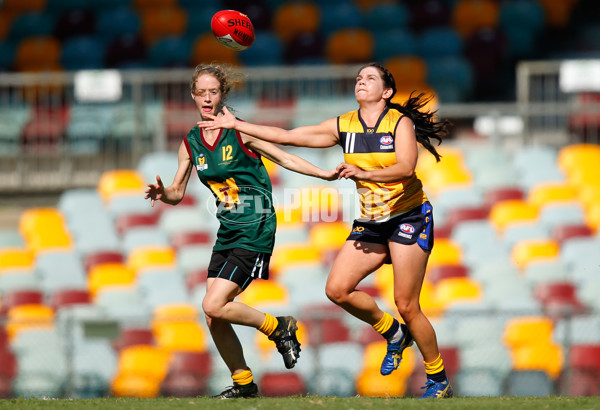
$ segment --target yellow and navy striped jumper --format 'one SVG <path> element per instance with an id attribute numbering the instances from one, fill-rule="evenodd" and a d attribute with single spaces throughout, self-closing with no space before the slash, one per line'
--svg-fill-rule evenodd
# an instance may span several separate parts
<path id="1" fill-rule="evenodd" d="M 368 128 L 361 117 L 358 110 L 349 112 L 338 117 L 338 130 L 340 141 L 344 151 L 345 162 L 366 170 L 372 170 L 381 169 L 397 163 L 395 152 L 394 135 L 399 122 L 403 115 L 397 110 L 386 107 L 374 128 Z M 411 210 L 427 201 L 427 197 L 423 190 L 421 182 L 414 173 L 410 178 L 398 182 L 386 183 L 357 180 L 356 184 L 360 199 L 361 218 L 373 221 L 382 221 Z"/>

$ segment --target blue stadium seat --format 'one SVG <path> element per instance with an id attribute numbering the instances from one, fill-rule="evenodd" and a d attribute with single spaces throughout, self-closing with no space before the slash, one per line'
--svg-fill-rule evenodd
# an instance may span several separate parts
<path id="1" fill-rule="evenodd" d="M 249 48 L 240 52 L 239 58 L 243 64 L 250 66 L 256 66 L 279 65 L 283 63 L 283 45 L 278 37 L 274 34 L 270 32 L 265 31 L 263 32 L 256 33 L 256 38 L 254 44 Z"/>
<path id="2" fill-rule="evenodd" d="M 185 5 L 179 4 L 186 9 L 188 18 L 185 33 L 185 35 L 194 37 L 210 31 L 210 24 L 213 15 L 222 8 L 218 5 L 214 5 L 210 4 L 206 5 L 204 3 L 199 7 L 197 0 L 193 0 L 194 4 Z"/>
<path id="3" fill-rule="evenodd" d="M 184 37 L 170 36 L 168 37 L 163 37 L 150 47 L 148 54 L 149 67 L 160 68 L 188 67 L 193 39 L 192 37 Z"/>
<path id="4" fill-rule="evenodd" d="M 358 7 L 352 2 L 344 2 L 340 3 L 327 3 L 321 4 L 321 15 L 320 30 L 326 38 L 327 37 L 334 32 L 344 28 L 363 28 L 365 24 L 364 16 Z"/>
<path id="5" fill-rule="evenodd" d="M 51 35 L 55 26 L 55 18 L 53 14 L 47 13 L 37 13 L 34 12 L 30 13 L 24 13 L 15 18 L 10 28 L 8 36 L 12 41 L 18 41 L 27 37 L 38 36 L 44 36 Z"/>
<path id="6" fill-rule="evenodd" d="M 373 31 L 378 30 L 384 27 L 403 28 L 401 29 L 407 28 L 410 18 L 410 11 L 404 3 L 396 2 L 382 2 L 371 7 L 366 13 L 364 20 L 365 27 Z"/>
<path id="7" fill-rule="evenodd" d="M 450 27 L 433 27 L 425 30 L 418 38 L 418 54 L 425 59 L 437 58 L 449 56 L 460 56 L 463 49 L 463 43 L 462 39 L 456 31 Z"/>
<path id="8" fill-rule="evenodd" d="M 67 70 L 96 69 L 100 69 L 104 67 L 104 63 L 106 48 L 106 42 L 97 37 L 91 36 L 78 36 L 65 39 L 63 43 L 62 52 L 60 60 L 61 65 Z"/>
<path id="9" fill-rule="evenodd" d="M 399 28 L 391 28 L 381 27 L 378 29 L 372 30 L 375 42 L 374 49 L 374 56 L 377 61 L 384 61 L 392 57 L 406 55 L 408 56 L 416 54 L 417 48 L 416 46 L 417 42 L 414 34 L 410 30 Z"/>
<path id="10" fill-rule="evenodd" d="M 13 64 L 16 52 L 16 44 L 12 41 L 4 39 L 6 40 L 0 41 L 0 72 L 5 71 L 9 71 Z"/>
<path id="11" fill-rule="evenodd" d="M 473 89 L 475 81 L 472 67 L 469 61 L 465 58 L 459 55 L 449 56 L 436 58 L 432 58 L 427 61 L 428 70 L 427 75 L 427 83 L 432 86 L 438 95 L 440 101 L 445 103 L 460 102 L 466 102 L 472 95 Z"/>
<path id="12" fill-rule="evenodd" d="M 96 31 L 98 35 L 105 39 L 110 40 L 118 36 L 129 34 L 135 34 L 139 32 L 141 25 L 140 16 L 128 7 L 118 7 L 99 11 L 97 18 L 97 24 Z"/>
<path id="13" fill-rule="evenodd" d="M 53 12 L 61 12 L 76 9 L 85 9 L 89 8 L 92 4 L 97 2 L 90 0 L 46 0 L 46 10 L 50 10 Z"/>
<path id="14" fill-rule="evenodd" d="M 549 377 L 546 372 L 532 370 L 530 371 L 526 371 L 514 371 L 510 373 L 507 379 L 507 389 L 506 394 L 509 396 L 531 396 L 546 397 L 555 394 L 556 390 L 553 381 Z"/>

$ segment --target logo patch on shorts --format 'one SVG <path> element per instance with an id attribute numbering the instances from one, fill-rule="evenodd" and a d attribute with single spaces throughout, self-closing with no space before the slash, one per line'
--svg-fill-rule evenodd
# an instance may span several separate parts
<path id="1" fill-rule="evenodd" d="M 399 228 L 400 232 L 398 232 L 398 236 L 404 237 L 409 239 L 412 238 L 412 234 L 415 233 L 415 227 L 410 224 L 404 223 L 399 226 Z"/>

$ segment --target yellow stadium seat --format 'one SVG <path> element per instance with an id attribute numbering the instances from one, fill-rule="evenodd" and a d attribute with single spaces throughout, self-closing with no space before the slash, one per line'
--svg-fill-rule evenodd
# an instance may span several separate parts
<path id="1" fill-rule="evenodd" d="M 492 0 L 461 0 L 454 6 L 452 18 L 452 24 L 455 30 L 464 38 L 468 38 L 480 29 L 487 28 L 493 28 L 498 26 L 499 16 L 499 8 L 498 3 Z"/>
<path id="2" fill-rule="evenodd" d="M 141 269 L 154 268 L 154 267 L 161 268 L 168 268 L 176 266 L 176 253 L 174 249 L 168 246 L 143 246 L 132 250 L 128 256 L 126 264 L 127 266 L 137 272 Z"/>
<path id="3" fill-rule="evenodd" d="M 374 51 L 374 39 L 373 35 L 369 30 L 362 28 L 341 28 L 330 34 L 326 41 L 325 50 L 325 54 L 328 61 L 333 64 L 341 64 L 364 63 L 372 60 Z"/>
<path id="4" fill-rule="evenodd" d="M 289 300 L 288 290 L 282 285 L 272 280 L 255 280 L 239 297 L 240 302 L 256 308 L 260 307 L 277 306 L 282 306 L 288 304 Z"/>
<path id="5" fill-rule="evenodd" d="M 0 248 L 0 275 L 3 271 L 12 270 L 25 270 L 33 268 L 35 265 L 35 254 L 30 249 L 14 248 Z"/>
<path id="6" fill-rule="evenodd" d="M 428 261 L 428 270 L 435 266 L 446 265 L 458 265 L 462 264 L 462 249 L 460 245 L 450 239 L 444 238 L 436 240 L 436 241 Z"/>
<path id="7" fill-rule="evenodd" d="M 596 165 L 590 165 L 578 167 L 571 170 L 567 177 L 568 183 L 579 189 L 589 186 L 593 186 L 600 187 L 600 181 L 598 178 L 598 173 Z"/>
<path id="8" fill-rule="evenodd" d="M 426 80 L 427 76 L 427 64 L 425 60 L 419 56 L 413 55 L 415 56 L 395 56 L 386 60 L 383 64 L 394 77 L 398 93 L 410 92 L 414 90 L 422 90 L 428 88 Z"/>
<path id="9" fill-rule="evenodd" d="M 292 203 L 280 212 L 279 216 L 283 216 L 283 223 L 316 222 L 322 220 L 329 222 L 337 219 L 337 213 L 341 208 L 341 200 L 339 192 L 335 188 L 316 186 L 304 187 L 298 190 L 292 199 Z"/>
<path id="10" fill-rule="evenodd" d="M 437 298 L 436 291 L 436 286 L 432 283 L 426 279 L 425 280 L 422 286 L 419 301 L 421 308 L 428 318 L 434 318 L 438 317 L 443 314 L 444 307 Z"/>
<path id="11" fill-rule="evenodd" d="M 513 349 L 524 346 L 533 345 L 537 343 L 548 343 L 552 340 L 553 328 L 553 324 L 552 320 L 546 317 L 527 316 L 510 319 L 504 328 L 503 339 L 504 343 L 510 348 Z"/>
<path id="12" fill-rule="evenodd" d="M 512 260 L 519 269 L 525 269 L 532 261 L 549 260 L 557 259 L 560 252 L 560 246 L 556 241 L 543 239 L 534 239 L 532 240 L 522 240 L 517 242 L 513 247 L 511 254 Z"/>
<path id="13" fill-rule="evenodd" d="M 288 42 L 298 35 L 304 33 L 314 33 L 319 29 L 320 19 L 320 9 L 316 3 L 300 1 L 292 1 L 281 4 L 275 11 L 273 18 L 273 30 L 283 42 Z"/>
<path id="14" fill-rule="evenodd" d="M 322 222 L 316 224 L 310 228 L 309 235 L 309 243 L 317 247 L 323 252 L 338 250 L 342 247 L 351 231 L 351 226 L 350 226 L 344 222 Z"/>
<path id="15" fill-rule="evenodd" d="M 427 192 L 431 192 L 433 194 L 438 194 L 445 190 L 472 186 L 473 182 L 473 178 L 471 173 L 466 166 L 452 161 L 447 161 L 445 157 L 444 159 L 429 169 L 424 173 L 418 174 L 422 179 L 423 184 Z M 434 161 L 436 159 L 431 155 L 426 155 L 432 157 Z"/>
<path id="16" fill-rule="evenodd" d="M 157 397 L 159 395 L 162 381 L 151 378 L 143 375 L 135 374 L 120 374 L 115 377 L 111 383 L 111 391 L 114 396 L 119 397 L 151 398 Z"/>
<path id="17" fill-rule="evenodd" d="M 159 347 L 146 345 L 137 345 L 124 348 L 120 352 L 117 370 L 117 375 L 112 383 L 111 389 L 114 395 L 120 397 L 155 397 L 158 393 L 160 389 L 160 382 L 166 377 L 171 356 L 170 352 L 165 349 Z"/>
<path id="18" fill-rule="evenodd" d="M 187 15 L 185 11 L 176 5 L 169 5 L 171 6 L 154 7 L 142 10 L 141 13 L 141 34 L 146 44 L 151 45 L 161 38 L 169 36 L 178 36 L 184 33 L 187 25 Z"/>
<path id="19" fill-rule="evenodd" d="M 457 148 L 440 146 L 436 148 L 438 152 L 443 158 L 443 163 L 448 167 L 460 169 L 465 167 L 465 161 L 463 152 Z M 420 178 L 426 178 L 427 173 L 438 167 L 442 163 L 437 161 L 432 155 L 419 155 L 419 156 L 415 172 L 419 175 Z"/>
<path id="20" fill-rule="evenodd" d="M 597 169 L 597 165 L 600 161 L 600 146 L 588 143 L 582 143 L 580 144 L 575 144 L 562 147 L 558 152 L 557 162 L 559 167 L 568 177 L 578 169 Z"/>
<path id="21" fill-rule="evenodd" d="M 585 217 L 586 225 L 593 229 L 593 230 L 600 233 L 600 203 L 596 203 L 589 206 L 586 210 Z"/>
<path id="22" fill-rule="evenodd" d="M 298 244 L 292 243 L 290 244 L 284 244 L 275 247 L 270 263 L 270 270 L 275 275 L 285 267 L 286 268 L 293 266 L 301 265 L 312 262 L 321 262 L 321 254 L 320 249 L 311 244 Z"/>
<path id="23" fill-rule="evenodd" d="M 65 220 L 62 214 L 58 209 L 50 207 L 43 207 L 41 208 L 30 208 L 23 211 L 20 216 L 19 221 L 19 230 L 25 239 L 36 235 L 40 232 L 66 232 L 66 225 Z"/>
<path id="24" fill-rule="evenodd" d="M 143 176 L 135 170 L 123 169 L 118 170 L 105 171 L 100 178 L 97 189 L 101 197 L 107 202 L 115 195 L 120 194 L 143 194 L 145 187 Z"/>
<path id="25" fill-rule="evenodd" d="M 164 348 L 170 352 L 179 351 L 205 352 L 207 347 L 206 336 L 204 330 L 199 323 L 190 321 L 175 323 L 164 322 L 153 326 L 153 334 L 157 346 Z"/>
<path id="26" fill-rule="evenodd" d="M 223 46 L 214 36 L 209 30 L 207 32 L 199 36 L 194 43 L 191 55 L 191 62 L 193 66 L 215 60 L 227 64 L 235 66 L 241 65 L 238 56 L 238 52 L 232 49 Z"/>
<path id="27" fill-rule="evenodd" d="M 535 222 L 538 218 L 539 214 L 539 210 L 535 205 L 523 200 L 506 200 L 495 203 L 491 208 L 489 216 L 490 223 L 494 226 L 497 231 L 502 232 L 508 226 L 515 223 L 528 222 Z"/>
<path id="28" fill-rule="evenodd" d="M 93 266 L 88 273 L 88 289 L 92 298 L 94 298 L 99 290 L 107 286 L 124 285 L 134 285 L 136 277 L 134 270 L 123 264 L 119 263 L 106 263 Z"/>
<path id="29" fill-rule="evenodd" d="M 542 183 L 534 186 L 530 189 L 527 199 L 528 202 L 539 208 L 540 208 L 552 202 L 578 202 L 579 191 L 574 186 L 561 183 Z"/>
<path id="30" fill-rule="evenodd" d="M 514 349 L 510 352 L 513 360 L 512 368 L 515 370 L 541 370 L 546 372 L 550 378 L 557 379 L 563 368 L 564 361 L 562 347 L 554 343 L 547 342 L 545 343 L 538 343 L 519 347 Z"/>
<path id="31" fill-rule="evenodd" d="M 195 305 L 187 303 L 179 303 L 175 304 L 167 304 L 158 306 L 154 308 L 152 320 L 152 326 L 164 323 L 172 323 L 195 322 L 199 319 L 199 314 L 198 309 Z"/>
<path id="32" fill-rule="evenodd" d="M 585 208 L 590 207 L 600 202 L 600 185 L 589 185 L 582 187 L 579 191 L 579 198 Z"/>
<path id="33" fill-rule="evenodd" d="M 7 334 L 11 340 L 19 334 L 28 330 L 37 329 L 52 329 L 54 326 L 54 313 L 53 309 L 45 305 L 33 304 L 25 304 L 11 307 L 7 314 L 7 321 L 5 327 Z"/>
<path id="34" fill-rule="evenodd" d="M 483 292 L 480 283 L 468 277 L 454 277 L 440 280 L 435 287 L 435 295 L 437 302 L 441 307 L 446 308 L 456 303 L 473 302 L 478 302 L 482 300 L 483 296 Z"/>

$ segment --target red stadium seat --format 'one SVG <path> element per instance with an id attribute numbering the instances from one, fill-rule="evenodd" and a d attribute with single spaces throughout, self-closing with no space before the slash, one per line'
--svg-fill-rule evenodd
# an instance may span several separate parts
<path id="1" fill-rule="evenodd" d="M 469 270 L 466 266 L 462 265 L 439 265 L 433 267 L 428 271 L 426 276 L 428 280 L 435 284 L 439 281 L 447 278 L 464 277 L 469 277 Z"/>
<path id="2" fill-rule="evenodd" d="M 0 312 L 4 315 L 12 308 L 16 306 L 24 305 L 29 304 L 43 304 L 44 295 L 41 291 L 35 290 L 18 290 L 16 291 L 10 292 L 5 295 L 2 300 L 2 304 Z"/>
<path id="3" fill-rule="evenodd" d="M 85 258 L 84 265 L 86 271 L 88 272 L 96 265 L 106 263 L 124 263 L 124 258 L 123 254 L 119 252 L 108 251 L 104 252 L 92 253 Z"/>
<path id="4" fill-rule="evenodd" d="M 180 351 L 174 353 L 170 364 L 168 373 L 161 385 L 163 395 L 178 397 L 195 397 L 205 394 L 208 380 L 212 370 L 212 360 L 209 352 L 186 352 Z"/>
<path id="5" fill-rule="evenodd" d="M 301 320 L 307 328 L 308 343 L 312 345 L 318 345 L 328 343 L 345 342 L 350 340 L 350 331 L 347 326 L 343 323 L 342 316 L 343 310 L 336 305 L 315 305 L 305 309 L 301 317 Z"/>
<path id="6" fill-rule="evenodd" d="M 301 376 L 297 373 L 285 373 L 274 372 L 272 373 L 264 373 L 260 379 L 259 383 L 262 395 L 268 397 L 282 397 L 296 395 L 301 395 L 306 393 L 306 386 Z"/>
<path id="7" fill-rule="evenodd" d="M 66 289 L 55 292 L 52 296 L 50 304 L 53 309 L 57 310 L 65 306 L 76 304 L 87 304 L 91 303 L 90 295 L 87 290 L 73 289 Z"/>
<path id="8" fill-rule="evenodd" d="M 189 291 L 191 291 L 197 286 L 206 283 L 207 276 L 208 272 L 207 269 L 202 269 L 200 270 L 192 271 L 186 275 L 186 283 Z"/>
<path id="9" fill-rule="evenodd" d="M 600 345 L 574 345 L 570 347 L 569 356 L 569 370 L 562 376 L 563 391 L 570 396 L 596 396 L 600 395 Z"/>
<path id="10" fill-rule="evenodd" d="M 128 214 L 122 215 L 117 219 L 116 223 L 116 227 L 118 231 L 121 235 L 125 233 L 128 229 L 136 227 L 145 226 L 156 226 L 158 222 L 159 217 L 159 213 L 152 213 L 148 214 Z"/>
<path id="11" fill-rule="evenodd" d="M 533 295 L 542 305 L 549 316 L 559 316 L 577 314 L 582 314 L 587 312 L 587 307 L 577 298 L 577 289 L 576 285 L 570 282 L 562 281 L 547 283 L 539 283 L 534 289 Z"/>
<path id="12" fill-rule="evenodd" d="M 213 235 L 207 232 L 197 231 L 190 232 L 177 232 L 173 234 L 172 241 L 172 246 L 177 249 L 183 246 L 189 245 L 204 244 L 210 244 L 213 240 Z"/>
<path id="13" fill-rule="evenodd" d="M 594 235 L 594 231 L 590 227 L 586 225 L 581 225 L 575 224 L 573 225 L 564 225 L 556 227 L 552 232 L 552 238 L 556 241 L 561 244 L 566 241 L 572 238 L 589 237 Z"/>
<path id="14" fill-rule="evenodd" d="M 154 345 L 154 336 L 152 330 L 144 328 L 131 328 L 122 330 L 119 338 L 114 342 L 113 347 L 117 350 L 121 350 L 128 347 L 136 345 Z"/>
<path id="15" fill-rule="evenodd" d="M 485 195 L 484 200 L 485 205 L 490 209 L 495 203 L 506 200 L 524 200 L 526 194 L 520 188 L 508 187 L 506 188 L 497 188 L 489 190 Z"/>
<path id="16" fill-rule="evenodd" d="M 14 355 L 10 349 L 6 348 L 0 348 L 0 379 L 4 378 L 8 380 L 12 380 L 17 373 L 17 361 Z"/>
<path id="17" fill-rule="evenodd" d="M 446 220 L 446 224 L 450 225 L 453 228 L 458 224 L 465 221 L 474 220 L 484 220 L 488 218 L 489 212 L 489 208 L 486 206 L 481 206 L 477 207 L 461 207 L 452 209 L 447 213 Z"/>

